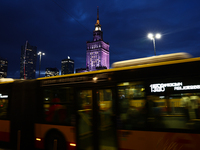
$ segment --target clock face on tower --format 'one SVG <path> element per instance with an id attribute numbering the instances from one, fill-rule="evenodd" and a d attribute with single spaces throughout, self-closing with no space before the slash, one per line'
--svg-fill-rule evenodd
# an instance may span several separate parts
<path id="1" fill-rule="evenodd" d="M 95 27 L 95 31 L 100 31 L 101 29 L 101 27 Z"/>

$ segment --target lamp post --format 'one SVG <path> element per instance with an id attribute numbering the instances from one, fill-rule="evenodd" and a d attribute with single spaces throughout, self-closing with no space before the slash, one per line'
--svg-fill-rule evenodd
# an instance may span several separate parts
<path id="1" fill-rule="evenodd" d="M 155 38 L 158 39 L 162 38 L 161 37 L 161 34 L 158 33 L 155 35 L 151 33 L 150 33 L 147 35 L 149 36 L 147 37 L 153 41 L 154 49 L 154 53 L 156 57 L 156 49 L 155 42 Z"/>
<path id="2" fill-rule="evenodd" d="M 41 64 L 41 56 L 46 54 L 44 52 L 43 54 L 40 50 L 40 52 L 38 52 L 39 57 L 40 55 L 39 68 L 39 76 L 40 78 L 40 74 Z"/>

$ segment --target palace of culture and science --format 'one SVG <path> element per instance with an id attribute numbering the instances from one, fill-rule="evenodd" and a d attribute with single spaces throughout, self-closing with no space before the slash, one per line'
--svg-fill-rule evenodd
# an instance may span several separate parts
<path id="1" fill-rule="evenodd" d="M 100 23 L 99 18 L 99 11 L 97 8 L 97 21 L 95 25 L 95 29 L 93 32 L 93 41 L 87 41 L 87 45 L 86 60 L 86 68 L 78 69 L 77 68 L 76 72 L 83 72 L 99 70 L 105 69 L 109 69 L 109 44 L 103 41 L 103 32 L 102 32 Z"/>

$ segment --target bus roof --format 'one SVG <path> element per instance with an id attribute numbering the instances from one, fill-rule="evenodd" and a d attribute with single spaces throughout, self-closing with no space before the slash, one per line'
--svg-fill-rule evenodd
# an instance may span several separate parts
<path id="1" fill-rule="evenodd" d="M 112 66 L 113 68 L 117 68 L 131 66 L 139 65 L 148 64 L 162 62 L 174 60 L 177 60 L 189 58 L 191 57 L 191 55 L 187 53 L 183 53 L 183 52 L 181 53 L 177 53 L 162 55 L 155 56 L 142 58 L 129 60 L 121 61 L 113 63 Z"/>

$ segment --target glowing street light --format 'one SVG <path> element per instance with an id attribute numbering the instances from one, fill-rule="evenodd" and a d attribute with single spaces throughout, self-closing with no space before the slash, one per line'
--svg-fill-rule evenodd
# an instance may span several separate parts
<path id="1" fill-rule="evenodd" d="M 43 54 L 40 50 L 40 52 L 38 52 L 39 57 L 40 56 L 39 69 L 39 76 L 40 78 L 40 74 L 41 62 L 41 56 L 46 54 L 44 52 Z"/>
<path id="2" fill-rule="evenodd" d="M 148 36 L 149 39 L 153 40 L 154 49 L 154 53 L 156 56 L 156 49 L 155 42 L 155 38 L 158 39 L 159 39 L 161 38 L 161 34 L 158 33 L 155 35 L 151 33 L 149 33 Z"/>

